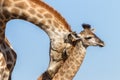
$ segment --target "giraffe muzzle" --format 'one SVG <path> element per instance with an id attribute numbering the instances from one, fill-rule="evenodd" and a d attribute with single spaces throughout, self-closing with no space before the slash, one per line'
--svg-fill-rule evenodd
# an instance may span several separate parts
<path id="1" fill-rule="evenodd" d="M 104 47 L 105 45 L 103 41 L 102 40 L 99 44 L 99 47 Z"/>

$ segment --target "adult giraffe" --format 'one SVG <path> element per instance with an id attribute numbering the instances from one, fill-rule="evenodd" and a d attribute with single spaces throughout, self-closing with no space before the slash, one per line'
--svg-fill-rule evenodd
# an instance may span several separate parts
<path id="1" fill-rule="evenodd" d="M 50 75 L 52 77 L 57 72 L 58 68 L 62 65 L 63 61 L 61 54 L 64 52 L 62 52 L 65 47 L 64 39 L 65 35 L 69 34 L 71 31 L 70 27 L 69 26 L 65 20 L 59 13 L 49 6 L 40 0 L 0 0 L 0 44 L 6 43 L 5 42 L 5 35 L 6 23 L 12 19 L 22 19 L 30 22 L 36 25 L 40 28 L 44 30 L 48 35 L 50 39 L 50 63 L 48 68 L 46 72 L 44 73 Z M 2 64 L 0 70 L 2 70 L 6 71 L 7 75 L 4 76 L 2 80 L 8 80 L 7 77 L 10 80 L 11 80 L 10 76 L 11 71 L 14 67 L 16 60 L 16 56 L 10 58 L 14 58 L 15 61 L 11 60 L 11 63 L 10 60 L 4 57 L 8 55 L 8 54 L 4 52 L 5 53 L 1 52 L 2 56 L 0 60 L 0 62 L 4 62 L 5 59 L 6 63 L 5 61 L 6 66 L 2 67 Z M 0 75 L 2 75 L 4 74 L 3 71 L 0 71 Z M 13 53 L 14 54 L 9 54 L 12 56 L 15 54 Z"/>

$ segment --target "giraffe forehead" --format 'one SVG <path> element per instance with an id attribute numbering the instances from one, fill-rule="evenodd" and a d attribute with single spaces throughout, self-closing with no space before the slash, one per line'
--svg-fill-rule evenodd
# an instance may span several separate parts
<path id="1" fill-rule="evenodd" d="M 91 36 L 95 34 L 90 30 L 85 30 L 83 31 L 79 34 L 84 35 L 91 35 Z"/>

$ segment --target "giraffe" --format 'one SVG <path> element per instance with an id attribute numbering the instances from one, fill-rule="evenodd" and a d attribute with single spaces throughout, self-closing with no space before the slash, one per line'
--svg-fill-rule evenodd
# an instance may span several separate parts
<path id="1" fill-rule="evenodd" d="M 3 44 L 5 39 L 5 35 L 6 23 L 11 20 L 14 19 L 20 19 L 25 20 L 32 23 L 36 25 L 47 33 L 50 39 L 50 62 L 47 71 L 46 70 L 45 74 L 51 77 L 55 76 L 54 75 L 63 63 L 64 61 L 62 57 L 62 54 L 66 45 L 64 42 L 64 37 L 72 31 L 70 27 L 64 18 L 55 10 L 51 7 L 49 6 L 41 0 L 0 0 L 0 44 Z M 9 61 L 8 60 L 4 58 L 6 62 L 6 64 L 9 64 L 14 65 L 15 67 L 15 62 L 17 61 L 12 61 L 9 63 Z M 4 54 L 3 57 L 4 57 L 10 54 Z M 7 76 L 11 75 L 11 73 L 9 69 L 8 69 L 9 71 L 10 74 Z M 16 60 L 16 57 L 14 57 L 14 60 Z M 8 65 L 7 67 L 8 68 Z"/>
<path id="2" fill-rule="evenodd" d="M 66 54 L 68 54 L 68 57 L 64 63 L 55 75 L 52 80 L 72 80 L 75 75 L 77 72 L 82 63 L 86 53 L 86 48 L 89 46 L 98 46 L 102 47 L 104 46 L 104 42 L 97 37 L 93 32 L 93 31 L 90 27 L 90 25 L 86 24 L 81 25 L 83 26 L 84 30 L 77 35 L 78 34 L 73 33 L 69 35 L 67 40 L 65 41 L 71 44 L 71 46 L 69 46 L 66 50 Z"/>
<path id="3" fill-rule="evenodd" d="M 11 74 L 13 70 L 14 66 L 15 65 L 17 56 L 15 52 L 7 39 L 6 37 L 4 40 L 0 45 L 0 64 L 1 62 L 0 67 L 0 72 L 1 76 L 0 74 L 0 80 L 2 79 L 3 80 L 9 80 L 7 79 L 11 80 Z M 7 64 L 6 62 L 7 60 Z M 11 63 L 12 61 L 12 65 Z M 13 62 L 14 62 L 14 63 L 13 64 Z"/>

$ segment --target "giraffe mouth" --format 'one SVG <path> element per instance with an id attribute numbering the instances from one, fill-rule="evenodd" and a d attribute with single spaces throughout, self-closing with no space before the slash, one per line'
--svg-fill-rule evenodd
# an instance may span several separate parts
<path id="1" fill-rule="evenodd" d="M 99 42 L 99 47 L 104 47 L 105 46 L 104 42 L 100 43 Z"/>

